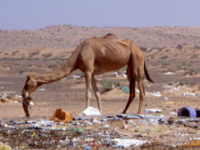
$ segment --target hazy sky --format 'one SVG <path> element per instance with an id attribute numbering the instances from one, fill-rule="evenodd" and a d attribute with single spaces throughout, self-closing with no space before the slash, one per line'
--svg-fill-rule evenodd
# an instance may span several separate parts
<path id="1" fill-rule="evenodd" d="M 103 27 L 107 26 L 118 27 L 141 27 L 164 26 L 171 26 L 194 27 L 200 27 L 200 0 L 0 0 L 0 29 L 29 29 L 33 30 L 46 27 L 46 26 L 63 24 L 92 27 Z"/>

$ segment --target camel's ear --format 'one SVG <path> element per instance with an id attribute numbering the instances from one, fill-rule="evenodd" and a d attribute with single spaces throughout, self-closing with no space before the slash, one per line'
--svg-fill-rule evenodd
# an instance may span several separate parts
<path id="1" fill-rule="evenodd" d="M 27 76 L 27 80 L 31 80 L 31 78 L 28 74 Z"/>
<path id="2" fill-rule="evenodd" d="M 27 82 L 29 80 L 34 81 L 33 77 L 29 75 L 27 75 Z"/>

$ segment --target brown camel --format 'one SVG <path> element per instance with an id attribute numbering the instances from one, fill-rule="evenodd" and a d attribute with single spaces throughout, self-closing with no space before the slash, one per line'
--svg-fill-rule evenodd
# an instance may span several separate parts
<path id="1" fill-rule="evenodd" d="M 72 72 L 78 69 L 85 73 L 86 89 L 86 107 L 89 107 L 91 94 L 91 88 L 93 88 L 94 94 L 97 100 L 98 104 L 98 108 L 102 113 L 102 109 L 100 99 L 100 94 L 97 87 L 95 80 L 95 75 L 101 74 L 106 72 L 113 71 L 117 70 L 127 65 L 127 77 L 129 82 L 129 86 L 130 90 L 129 99 L 123 112 L 125 114 L 129 106 L 133 100 L 135 96 L 135 82 L 137 82 L 139 87 L 140 95 L 140 101 L 139 106 L 138 113 L 142 113 L 142 105 L 144 98 L 145 93 L 143 85 L 144 72 L 145 73 L 147 80 L 153 83 L 149 75 L 145 65 L 145 61 L 143 53 L 137 45 L 130 41 L 121 39 L 113 34 L 109 34 L 103 37 L 95 37 L 88 39 L 84 40 L 75 50 L 70 57 L 66 60 L 65 64 L 62 65 L 56 69 L 51 72 L 47 73 L 28 76 L 24 87 L 22 92 L 23 102 L 23 107 L 27 117 L 30 115 L 29 112 L 28 107 L 31 100 L 30 94 L 37 89 L 40 85 L 51 83 L 61 79 L 67 76 Z"/>

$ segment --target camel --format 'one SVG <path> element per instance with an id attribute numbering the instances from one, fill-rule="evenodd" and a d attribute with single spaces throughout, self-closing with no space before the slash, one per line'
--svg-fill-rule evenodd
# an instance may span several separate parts
<path id="1" fill-rule="evenodd" d="M 29 104 L 32 99 L 29 95 L 36 90 L 39 86 L 57 81 L 67 76 L 75 70 L 79 69 L 83 72 L 85 76 L 86 88 L 86 108 L 90 106 L 91 90 L 92 88 L 96 97 L 99 111 L 102 113 L 102 109 L 100 97 L 100 93 L 97 87 L 95 80 L 95 75 L 103 74 L 103 73 L 117 70 L 127 65 L 127 78 L 129 82 L 129 86 L 130 90 L 129 98 L 125 108 L 122 113 L 125 114 L 131 103 L 135 97 L 135 83 L 137 82 L 140 93 L 139 97 L 140 97 L 138 112 L 138 114 L 142 114 L 142 106 L 144 98 L 145 93 L 143 84 L 144 74 L 149 82 L 153 82 L 148 73 L 145 63 L 145 59 L 143 54 L 139 47 L 134 43 L 128 40 L 124 40 L 112 34 L 107 34 L 106 36 L 100 37 L 94 37 L 87 39 L 80 43 L 70 57 L 66 61 L 65 63 L 56 69 L 51 72 L 40 74 L 32 75 L 28 75 L 24 87 L 22 91 L 23 103 L 23 108 L 28 118 L 30 116 L 29 111 Z"/>

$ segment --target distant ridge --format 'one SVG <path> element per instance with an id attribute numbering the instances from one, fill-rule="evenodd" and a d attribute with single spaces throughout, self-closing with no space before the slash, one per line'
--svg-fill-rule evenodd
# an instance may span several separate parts
<path id="1" fill-rule="evenodd" d="M 178 27 L 159 27 L 141 28 L 137 28 L 107 27 L 103 28 L 89 27 L 80 27 L 68 25 L 57 25 L 55 26 L 51 26 L 44 28 L 36 30 L 0 30 L 0 52 L 10 51 L 27 50 L 38 50 L 46 48 L 57 49 L 69 49 L 73 50 L 80 42 L 87 38 L 98 36 L 103 36 L 109 33 L 112 33 L 122 38 L 131 40 L 136 43 L 140 46 L 145 48 L 150 49 L 154 47 L 175 47 L 178 45 L 200 45 L 200 27 L 196 28 Z"/>

